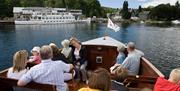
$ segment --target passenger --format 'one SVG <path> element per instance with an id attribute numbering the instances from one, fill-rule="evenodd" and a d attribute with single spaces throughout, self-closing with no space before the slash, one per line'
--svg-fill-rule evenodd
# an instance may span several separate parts
<path id="1" fill-rule="evenodd" d="M 117 48 L 117 50 L 119 53 L 116 59 L 116 62 L 110 69 L 111 74 L 114 74 L 113 68 L 114 69 L 122 64 L 125 59 L 125 53 L 124 55 L 125 49 L 126 48 L 122 45 L 118 45 Z"/>
<path id="2" fill-rule="evenodd" d="M 124 55 L 125 49 L 126 48 L 122 45 L 118 45 L 117 48 L 117 50 L 119 53 L 116 60 L 116 64 L 122 64 L 125 59 L 125 53 Z"/>
<path id="3" fill-rule="evenodd" d="M 66 61 L 66 59 L 64 55 L 60 53 L 59 49 L 58 48 L 54 43 L 51 43 L 49 44 L 52 49 L 53 52 L 53 56 L 52 60 L 55 61 L 59 61 L 60 60 L 64 62 Z M 66 72 L 64 72 L 64 80 L 67 81 L 72 79 L 75 75 L 75 71 L 72 72 L 74 73 L 72 77 L 72 73 Z"/>
<path id="4" fill-rule="evenodd" d="M 139 91 L 154 91 L 152 89 L 148 88 L 144 88 Z"/>
<path id="5" fill-rule="evenodd" d="M 115 70 L 115 74 L 113 78 L 114 79 L 110 81 L 112 82 L 111 88 L 112 90 L 119 91 L 129 91 L 127 87 L 125 87 L 123 83 L 126 78 L 128 75 L 128 71 L 120 66 L 116 69 Z"/>
<path id="6" fill-rule="evenodd" d="M 28 52 L 25 50 L 21 50 L 17 52 L 16 52 L 13 57 L 13 67 L 8 70 L 7 77 L 9 78 L 18 79 L 24 74 L 28 71 L 25 67 L 26 67 L 26 63 L 28 59 L 27 60 L 28 56 Z"/>
<path id="7" fill-rule="evenodd" d="M 34 63 L 37 64 L 41 63 L 40 51 L 40 47 L 36 46 L 32 48 L 34 49 L 31 50 L 31 53 L 34 55 L 30 57 L 29 61 Z"/>
<path id="8" fill-rule="evenodd" d="M 73 48 L 69 47 L 70 43 L 70 41 L 66 39 L 61 42 L 61 43 L 63 47 L 61 53 L 65 56 L 66 60 L 66 63 L 73 63 L 72 60 L 72 49 Z"/>
<path id="9" fill-rule="evenodd" d="M 127 56 L 122 64 L 122 67 L 127 69 L 128 71 L 128 75 L 137 75 L 139 71 L 140 62 L 140 58 L 145 55 L 143 54 L 145 53 L 143 53 L 140 51 L 136 49 L 135 48 L 135 44 L 133 42 L 129 42 L 127 46 L 128 56 Z"/>
<path id="10" fill-rule="evenodd" d="M 99 68 L 93 72 L 92 73 L 89 77 L 88 82 L 88 87 L 79 89 L 79 91 L 110 91 L 111 84 L 111 80 L 109 72 L 105 69 L 103 68 Z"/>
<path id="11" fill-rule="evenodd" d="M 71 38 L 70 41 L 71 46 L 72 44 L 72 54 L 73 62 L 74 64 L 77 69 L 80 69 L 80 71 L 82 75 L 82 81 L 86 81 L 87 80 L 86 69 L 87 63 L 87 59 L 86 54 L 87 56 L 86 47 L 82 45 L 81 44 L 79 40 L 75 38 Z"/>
<path id="12" fill-rule="evenodd" d="M 154 87 L 154 91 L 180 91 L 180 68 L 175 68 L 177 69 L 173 69 L 170 74 L 169 78 L 167 81 L 164 77 L 160 77 L 158 78 Z"/>
<path id="13" fill-rule="evenodd" d="M 17 83 L 18 86 L 24 86 L 30 82 L 33 81 L 38 83 L 47 84 L 56 85 L 56 90 L 59 91 L 67 91 L 67 85 L 64 81 L 64 74 L 62 73 L 67 72 L 69 72 L 72 68 L 73 70 L 73 65 L 71 64 L 65 64 L 64 62 L 60 61 L 52 61 L 51 59 L 53 56 L 52 50 L 50 46 L 46 45 L 44 46 L 42 46 L 40 50 L 40 54 L 42 59 L 42 62 L 39 64 L 34 66 L 25 74 L 21 77 Z"/>
<path id="14" fill-rule="evenodd" d="M 52 59 L 53 61 L 62 60 L 64 63 L 65 61 L 66 60 L 64 55 L 60 53 L 60 51 L 58 47 L 55 45 L 57 44 L 51 43 L 48 45 L 52 48 L 53 54 L 53 58 Z"/>

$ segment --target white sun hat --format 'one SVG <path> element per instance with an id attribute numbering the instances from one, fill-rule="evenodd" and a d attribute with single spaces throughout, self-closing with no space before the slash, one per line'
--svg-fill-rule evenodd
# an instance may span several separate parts
<path id="1" fill-rule="evenodd" d="M 40 47 L 38 46 L 37 46 L 33 47 L 33 49 L 31 50 L 31 54 L 33 52 L 37 52 L 40 53 Z"/>

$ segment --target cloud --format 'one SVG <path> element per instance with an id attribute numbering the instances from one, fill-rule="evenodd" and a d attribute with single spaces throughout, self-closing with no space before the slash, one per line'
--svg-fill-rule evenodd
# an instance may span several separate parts
<path id="1" fill-rule="evenodd" d="M 178 1 L 180 2 L 180 0 L 179 0 L 152 0 L 142 5 L 144 7 L 152 6 L 156 6 L 160 4 L 166 4 L 170 3 L 172 5 L 176 5 L 174 4 Z"/>

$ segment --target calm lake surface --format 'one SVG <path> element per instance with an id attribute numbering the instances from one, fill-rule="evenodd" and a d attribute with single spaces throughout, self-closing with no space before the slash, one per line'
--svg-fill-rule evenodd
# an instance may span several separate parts
<path id="1" fill-rule="evenodd" d="M 12 66 L 12 58 L 14 53 L 19 50 L 24 49 L 28 50 L 30 52 L 31 49 L 35 46 L 40 46 L 51 43 L 52 42 L 56 43 L 60 48 L 61 46 L 61 41 L 64 39 L 68 39 L 72 36 L 76 36 L 79 40 L 84 41 L 95 38 L 103 36 L 106 31 L 109 35 L 109 36 L 114 38 L 124 43 L 131 41 L 135 42 L 137 46 L 137 48 L 141 50 L 145 53 L 145 57 L 149 60 L 161 71 L 167 76 L 172 69 L 178 67 L 180 67 L 180 27 L 176 26 L 168 26 L 164 27 L 152 26 L 141 24 L 134 23 L 132 24 L 119 24 L 120 27 L 121 25 L 121 30 L 119 32 L 115 32 L 109 29 L 107 29 L 106 24 L 72 24 L 50 25 L 1 25 L 0 28 L 0 70 L 2 70 L 11 66 Z"/>

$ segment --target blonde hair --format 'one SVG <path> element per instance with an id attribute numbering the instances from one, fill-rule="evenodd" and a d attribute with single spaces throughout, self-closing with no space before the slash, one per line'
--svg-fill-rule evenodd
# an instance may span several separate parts
<path id="1" fill-rule="evenodd" d="M 125 51 L 125 47 L 122 45 L 118 45 L 117 47 L 117 51 L 120 52 L 124 52 Z"/>
<path id="2" fill-rule="evenodd" d="M 61 45 L 66 48 L 67 47 L 69 46 L 70 42 L 69 40 L 65 39 L 61 42 Z"/>
<path id="3" fill-rule="evenodd" d="M 81 43 L 77 38 L 73 37 L 71 37 L 70 39 L 70 43 L 72 46 L 72 41 L 74 41 L 80 44 Z"/>
<path id="4" fill-rule="evenodd" d="M 18 72 L 24 69 L 25 69 L 27 59 L 28 55 L 28 52 L 25 50 L 21 50 L 17 52 L 16 52 L 13 57 L 13 72 L 18 71 Z"/>
<path id="5" fill-rule="evenodd" d="M 180 68 L 176 68 L 172 70 L 169 77 L 172 81 L 176 83 L 180 82 Z"/>
<path id="6" fill-rule="evenodd" d="M 42 59 L 49 59 L 53 57 L 53 53 L 52 49 L 49 45 L 46 45 L 42 46 L 40 50 L 40 54 Z"/>
<path id="7" fill-rule="evenodd" d="M 89 79 L 88 78 L 89 82 L 88 80 L 88 86 L 93 89 L 97 89 L 103 91 L 110 91 L 111 81 L 110 74 L 106 69 L 102 68 L 99 68 L 93 72 L 92 73 Z"/>
<path id="8" fill-rule="evenodd" d="M 124 68 L 121 66 L 119 66 L 115 71 L 115 80 L 121 82 L 123 82 L 126 78 L 128 75 L 128 71 Z"/>

